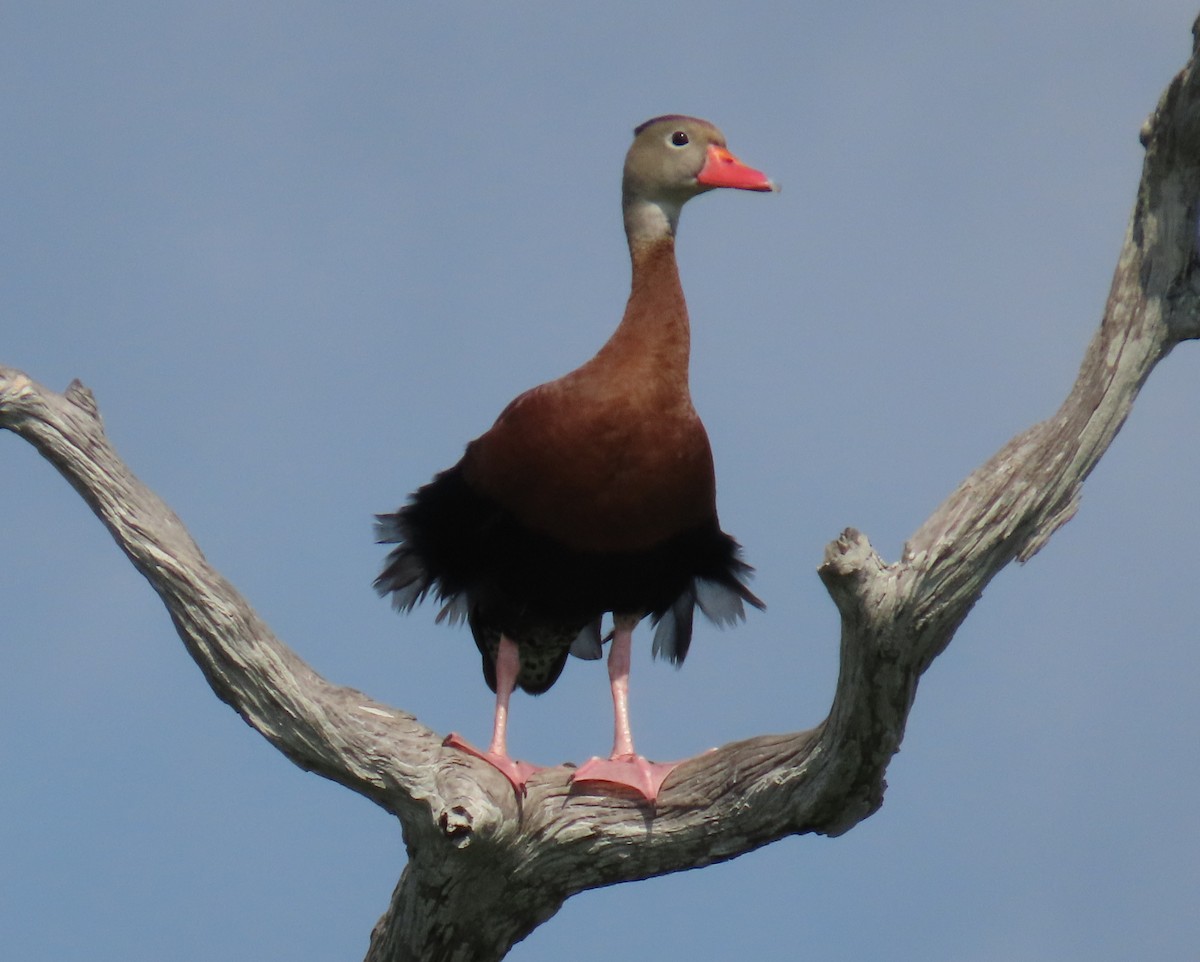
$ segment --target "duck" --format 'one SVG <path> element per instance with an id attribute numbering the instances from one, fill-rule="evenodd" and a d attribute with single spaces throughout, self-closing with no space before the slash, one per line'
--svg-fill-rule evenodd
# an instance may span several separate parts
<path id="1" fill-rule="evenodd" d="M 598 661 L 610 643 L 607 666 L 614 714 L 613 750 L 574 769 L 572 785 L 599 791 L 615 785 L 653 803 L 674 763 L 651 762 L 635 751 L 629 709 L 629 683 L 633 629 L 646 618 L 654 628 L 652 654 L 679 667 L 688 655 L 696 610 L 721 627 L 744 620 L 746 604 L 762 610 L 765 604 L 746 586 L 752 572 L 736 540 L 719 527 L 712 448 L 689 391 L 690 323 L 674 250 L 681 208 L 692 198 L 721 187 L 762 193 L 779 190 L 773 181 L 732 154 L 721 131 L 705 119 L 670 113 L 637 125 L 622 171 L 622 210 L 632 269 L 629 298 L 621 321 L 599 351 L 578 369 L 522 393 L 506 406 L 488 430 L 468 444 L 460 461 L 417 489 L 397 511 L 376 515 L 376 540 L 392 547 L 373 587 L 403 613 L 431 595 L 440 605 L 437 622 L 467 623 L 482 660 L 483 677 L 495 696 L 492 737 L 486 751 L 451 733 L 444 744 L 488 761 L 523 795 L 537 767 L 510 757 L 506 738 L 511 696 L 516 687 L 534 695 L 546 692 L 560 676 L 569 656 Z M 611 616 L 611 632 L 603 633 L 604 616 Z"/>

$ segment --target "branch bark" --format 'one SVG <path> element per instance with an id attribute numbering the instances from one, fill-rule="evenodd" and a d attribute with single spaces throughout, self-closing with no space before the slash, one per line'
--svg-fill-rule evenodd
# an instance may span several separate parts
<path id="1" fill-rule="evenodd" d="M 1197 199 L 1200 195 L 1200 88 L 1193 59 L 1169 86 L 1141 133 L 1146 156 L 1137 198 L 1101 324 L 1068 397 L 1054 415 L 1013 439 L 961 484 L 908 541 L 899 563 L 885 564 L 862 534 L 849 529 L 827 548 L 820 574 L 842 618 L 840 674 L 828 719 L 812 731 L 755 737 L 688 760 L 669 777 L 653 810 L 629 798 L 585 794 L 571 788 L 566 765 L 535 775 L 523 801 L 489 765 L 441 746 L 441 738 L 409 714 L 324 680 L 276 637 L 235 589 L 211 567 L 172 511 L 134 476 L 109 444 L 92 394 L 76 381 L 60 396 L 13 369 L 0 368 L 0 426 L 26 439 L 77 489 L 163 600 L 187 649 L 216 694 L 292 761 L 368 797 L 401 820 L 410 857 L 387 911 L 374 929 L 367 960 L 497 960 L 579 891 L 728 860 L 790 834 L 846 832 L 881 806 L 887 765 L 899 747 L 920 676 L 948 644 L 989 581 L 1012 560 L 1027 560 L 1074 514 L 1084 481 L 1120 429 L 1146 377 L 1178 341 L 1200 337 L 1200 275 L 1197 271 Z"/>

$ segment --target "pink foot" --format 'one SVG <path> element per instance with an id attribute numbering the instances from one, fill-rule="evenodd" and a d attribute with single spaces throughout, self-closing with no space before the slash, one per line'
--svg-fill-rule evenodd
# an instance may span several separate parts
<path id="1" fill-rule="evenodd" d="M 443 741 L 443 746 L 453 747 L 485 761 L 502 773 L 513 786 L 519 796 L 524 796 L 528 779 L 543 769 L 527 762 L 516 760 L 508 756 L 478 749 L 455 733 L 450 733 Z"/>
<path id="2" fill-rule="evenodd" d="M 637 754 L 625 754 L 606 759 L 593 757 L 577 769 L 572 777 L 572 783 L 604 783 L 632 788 L 648 801 L 655 801 L 662 784 L 667 776 L 679 763 L 654 763 Z"/>

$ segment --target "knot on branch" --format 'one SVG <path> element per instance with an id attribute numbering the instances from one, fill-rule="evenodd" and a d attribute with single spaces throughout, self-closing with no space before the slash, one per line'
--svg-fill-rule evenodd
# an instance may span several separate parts
<path id="1" fill-rule="evenodd" d="M 878 576 L 887 570 L 887 566 L 874 549 L 865 535 L 853 528 L 846 528 L 838 538 L 826 547 L 823 563 L 818 569 L 818 573 L 845 620 L 856 622 L 862 621 L 870 604 L 871 589 Z"/>
<path id="2" fill-rule="evenodd" d="M 509 783 L 492 769 L 482 765 L 469 767 L 452 755 L 440 762 L 436 783 L 440 801 L 433 813 L 437 828 L 445 839 L 456 848 L 463 849 L 477 842 L 489 841 L 502 842 L 517 830 L 520 820 L 520 806 Z M 476 771 L 485 776 L 476 779 Z M 495 779 L 488 777 L 489 773 L 497 775 Z"/>
<path id="3" fill-rule="evenodd" d="M 847 527 L 834 542 L 826 546 L 824 558 L 820 571 L 823 578 L 848 577 L 861 570 L 867 560 L 876 554 L 865 536 L 856 529 Z"/>
<path id="4" fill-rule="evenodd" d="M 470 844 L 473 833 L 474 818 L 469 808 L 463 805 L 454 805 L 442 811 L 438 818 L 438 827 L 449 842 L 459 848 L 464 848 Z"/>
<path id="5" fill-rule="evenodd" d="M 68 386 L 64 395 L 69 402 L 81 408 L 90 416 L 99 421 L 100 417 L 99 409 L 93 392 L 78 379 L 74 379 Z"/>

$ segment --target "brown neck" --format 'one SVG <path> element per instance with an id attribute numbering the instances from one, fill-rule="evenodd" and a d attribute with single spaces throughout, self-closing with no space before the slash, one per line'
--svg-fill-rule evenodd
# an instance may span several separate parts
<path id="1" fill-rule="evenodd" d="M 631 291 L 623 319 L 616 330 L 595 358 L 598 363 L 618 366 L 634 376 L 651 378 L 658 384 L 687 394 L 690 345 L 689 320 L 674 253 L 674 237 L 668 234 L 643 243 L 631 243 L 632 277 Z"/>

